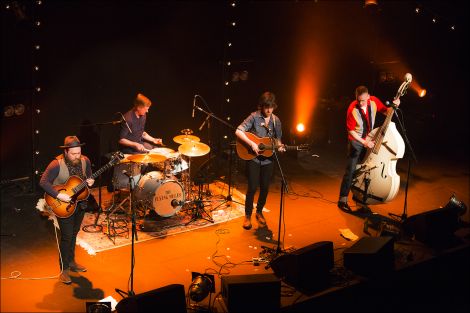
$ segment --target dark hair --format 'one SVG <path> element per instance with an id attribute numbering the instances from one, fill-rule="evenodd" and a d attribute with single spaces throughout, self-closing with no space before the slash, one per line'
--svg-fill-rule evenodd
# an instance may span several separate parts
<path id="1" fill-rule="evenodd" d="M 274 94 L 272 92 L 266 91 L 260 96 L 258 104 L 258 109 L 267 108 L 271 108 L 276 109 L 277 107 L 276 98 Z"/>
<path id="2" fill-rule="evenodd" d="M 366 93 L 368 93 L 368 88 L 365 86 L 358 86 L 355 91 L 355 97 L 357 101 L 358 99 L 358 97 L 363 94 Z"/>

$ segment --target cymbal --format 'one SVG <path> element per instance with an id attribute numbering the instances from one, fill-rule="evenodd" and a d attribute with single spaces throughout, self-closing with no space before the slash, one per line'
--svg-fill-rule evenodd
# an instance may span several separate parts
<path id="1" fill-rule="evenodd" d="M 173 138 L 173 141 L 180 144 L 184 144 L 190 142 L 199 142 L 200 140 L 200 138 L 196 136 L 192 135 L 178 135 Z"/>
<path id="2" fill-rule="evenodd" d="M 129 156 L 127 158 L 130 162 L 139 163 L 153 163 L 164 162 L 167 158 L 167 157 L 161 154 L 157 154 L 153 153 L 154 154 L 137 154 Z"/>
<path id="3" fill-rule="evenodd" d="M 210 152 L 210 147 L 207 145 L 203 143 L 199 142 L 193 142 L 188 142 L 183 144 L 179 146 L 178 151 L 182 154 L 191 157 L 203 156 Z"/>

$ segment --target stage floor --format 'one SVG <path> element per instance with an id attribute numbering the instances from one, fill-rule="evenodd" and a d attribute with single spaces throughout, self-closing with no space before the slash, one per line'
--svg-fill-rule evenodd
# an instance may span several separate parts
<path id="1" fill-rule="evenodd" d="M 35 206 L 40 194 L 25 194 L 17 187 L 11 186 L 2 190 L 1 283 L 1 312 L 85 312 L 85 302 L 98 300 L 110 296 L 118 301 L 123 299 L 114 289 L 129 290 L 131 247 L 127 246 L 104 251 L 91 255 L 77 245 L 76 260 L 88 268 L 86 273 L 72 273 L 73 284 L 67 285 L 60 283 L 57 278 L 59 272 L 57 246 L 52 223 L 40 215 Z M 138 294 L 171 284 L 184 284 L 186 293 L 191 282 L 191 272 L 204 272 L 215 273 L 216 295 L 220 290 L 220 275 L 273 273 L 263 262 L 256 267 L 251 260 L 259 257 L 263 246 L 276 247 L 280 209 L 280 178 L 277 173 L 273 179 L 264 214 L 269 228 L 260 230 L 253 217 L 253 228 L 248 231 L 242 228 L 242 217 L 206 227 L 142 242 L 135 245 L 134 292 Z M 345 163 L 344 147 L 335 148 L 324 147 L 316 151 L 319 159 L 308 154 L 282 156 L 282 165 L 289 184 L 289 193 L 285 196 L 281 234 L 282 248 L 290 250 L 304 247 L 320 241 L 332 241 L 334 246 L 336 270 L 342 270 L 342 251 L 355 243 L 342 236 L 339 229 L 348 229 L 358 237 L 377 236 L 379 232 L 373 228 L 366 229 L 364 217 L 344 213 L 336 207 L 339 187 Z M 412 166 L 407 203 L 407 215 L 411 216 L 445 206 L 453 194 L 469 206 L 469 170 L 467 160 L 461 162 L 435 156 Z M 372 206 L 372 210 L 379 215 L 388 217 L 390 213 L 403 215 L 407 161 L 401 160 L 397 165 L 402 181 L 398 196 L 390 203 Z M 435 250 L 417 242 L 402 247 L 396 258 L 396 266 L 405 267 L 411 262 L 416 263 L 436 255 Z M 290 288 L 288 293 L 280 299 L 283 308 L 309 298 Z M 234 176 L 234 186 L 243 193 L 246 189 L 246 182 L 241 172 Z M 462 219 L 470 222 L 468 209 Z M 413 252 L 413 261 L 405 257 Z M 331 289 L 344 288 L 344 283 Z M 463 240 L 469 240 L 468 235 L 463 235 Z M 218 296 L 215 305 L 220 305 Z M 207 306 L 207 299 L 201 303 Z"/>

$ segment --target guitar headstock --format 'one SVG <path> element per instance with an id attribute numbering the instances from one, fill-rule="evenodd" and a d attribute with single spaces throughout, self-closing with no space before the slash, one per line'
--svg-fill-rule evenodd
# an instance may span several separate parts
<path id="1" fill-rule="evenodd" d="M 300 151 L 309 151 L 310 149 L 310 145 L 308 144 L 302 144 L 296 147 L 298 148 L 295 150 Z"/>
<path id="2" fill-rule="evenodd" d="M 123 153 L 119 151 L 116 152 L 112 154 L 114 155 L 112 155 L 110 163 L 112 164 L 116 164 L 125 157 Z"/>
<path id="3" fill-rule="evenodd" d="M 412 81 L 412 76 L 410 73 L 406 73 L 404 77 L 404 81 L 401 85 L 398 90 L 395 98 L 398 98 L 406 94 L 406 92 L 408 88 Z"/>

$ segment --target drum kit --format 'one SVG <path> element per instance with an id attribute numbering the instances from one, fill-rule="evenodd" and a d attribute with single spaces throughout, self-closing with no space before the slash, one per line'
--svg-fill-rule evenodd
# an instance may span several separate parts
<path id="1" fill-rule="evenodd" d="M 154 211 L 160 217 L 171 217 L 181 210 L 184 205 L 196 201 L 191 194 L 192 185 L 190 179 L 191 158 L 203 156 L 210 152 L 210 147 L 202 142 L 197 136 L 191 135 L 192 131 L 188 130 L 182 130 L 183 135 L 174 136 L 173 141 L 179 145 L 178 151 L 165 147 L 159 147 L 142 154 L 125 155 L 124 159 L 114 167 L 112 182 L 115 190 L 129 191 L 129 196 L 122 201 L 114 210 L 120 207 L 127 211 L 122 205 L 128 200 L 130 204 L 128 208 L 132 209 L 131 205 L 142 209 Z"/>

